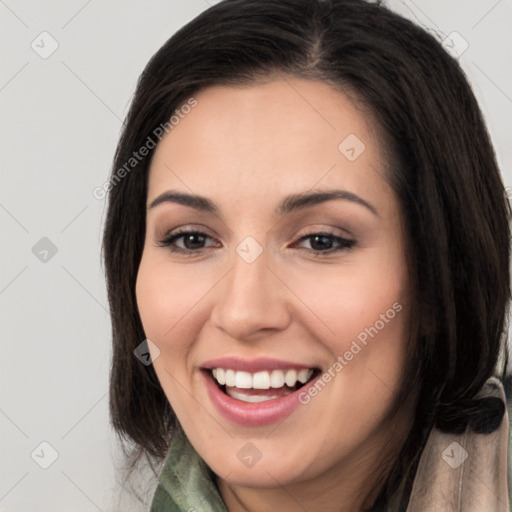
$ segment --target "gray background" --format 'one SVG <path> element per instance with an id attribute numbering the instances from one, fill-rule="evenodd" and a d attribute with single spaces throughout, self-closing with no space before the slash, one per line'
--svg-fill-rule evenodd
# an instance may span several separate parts
<path id="1" fill-rule="evenodd" d="M 37 1 L 0 0 L 1 72 L 0 76 L 1 136 L 0 140 L 1 182 L 0 187 L 1 259 L 0 290 L 1 337 L 0 400 L 0 511 L 113 511 L 119 490 L 114 471 L 119 455 L 108 420 L 108 374 L 110 359 L 110 329 L 104 281 L 99 253 L 106 201 L 94 198 L 91 191 L 106 182 L 121 125 L 139 75 L 151 55 L 181 26 L 212 4 L 203 0 L 138 2 L 69 0 Z M 387 2 L 395 9 L 446 38 L 456 30 L 469 45 L 460 58 L 486 117 L 506 185 L 512 185 L 510 126 L 512 117 L 512 0 L 403 0 Z M 41 467 L 52 462 L 52 448 L 41 443 L 49 443 L 58 456 L 46 470 Z M 57 51 L 47 56 L 54 41 L 58 43 Z M 123 511 L 130 510 L 128 498 L 124 498 Z M 52 36 L 39 36 L 44 30 Z"/>

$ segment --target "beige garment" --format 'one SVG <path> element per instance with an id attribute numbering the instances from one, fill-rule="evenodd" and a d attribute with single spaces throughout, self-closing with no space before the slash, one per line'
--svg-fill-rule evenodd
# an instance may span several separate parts
<path id="1" fill-rule="evenodd" d="M 499 428 L 490 434 L 478 434 L 467 429 L 462 435 L 446 434 L 435 428 L 431 431 L 419 463 L 410 498 L 407 512 L 510 512 L 507 478 L 509 431 L 509 417 L 506 409 L 505 416 Z M 493 376 L 484 385 L 478 396 L 498 396 L 506 403 L 502 382 Z"/>

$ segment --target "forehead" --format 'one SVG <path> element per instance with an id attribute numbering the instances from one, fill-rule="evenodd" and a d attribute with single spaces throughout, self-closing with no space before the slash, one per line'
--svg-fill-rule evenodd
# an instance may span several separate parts
<path id="1" fill-rule="evenodd" d="M 148 199 L 168 188 L 187 188 L 192 191 L 205 194 L 209 191 L 234 195 L 241 201 L 259 193 L 261 198 L 293 192 L 302 192 L 318 185 L 346 188 L 360 195 L 385 186 L 377 128 L 370 115 L 355 104 L 345 95 L 322 82 L 289 77 L 243 86 L 211 86 L 194 95 L 197 105 L 186 114 L 182 114 L 179 121 L 162 139 L 158 145 L 151 164 Z"/>

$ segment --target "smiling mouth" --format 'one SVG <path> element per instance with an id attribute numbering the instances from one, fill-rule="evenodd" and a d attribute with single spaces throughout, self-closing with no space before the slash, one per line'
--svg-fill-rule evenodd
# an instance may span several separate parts
<path id="1" fill-rule="evenodd" d="M 214 368 L 205 370 L 209 376 L 223 393 L 234 399 L 244 402 L 253 403 L 268 401 L 286 396 L 298 390 L 315 378 L 320 373 L 320 369 L 316 368 L 304 369 L 297 370 L 293 369 L 283 370 L 277 369 L 266 371 L 261 371 L 252 373 L 248 372 L 222 368 Z"/>

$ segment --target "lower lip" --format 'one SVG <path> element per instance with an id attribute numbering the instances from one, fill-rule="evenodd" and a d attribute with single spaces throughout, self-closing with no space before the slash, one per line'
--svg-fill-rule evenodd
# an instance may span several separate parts
<path id="1" fill-rule="evenodd" d="M 232 398 L 223 392 L 217 385 L 210 373 L 206 371 L 202 371 L 210 399 L 218 410 L 225 418 L 234 423 L 245 426 L 261 426 L 275 423 L 281 421 L 291 414 L 301 403 L 298 399 L 299 393 L 306 391 L 309 387 L 313 386 L 318 377 L 317 376 L 299 389 L 283 397 L 273 399 L 257 403 L 251 403 L 245 402 Z"/>

